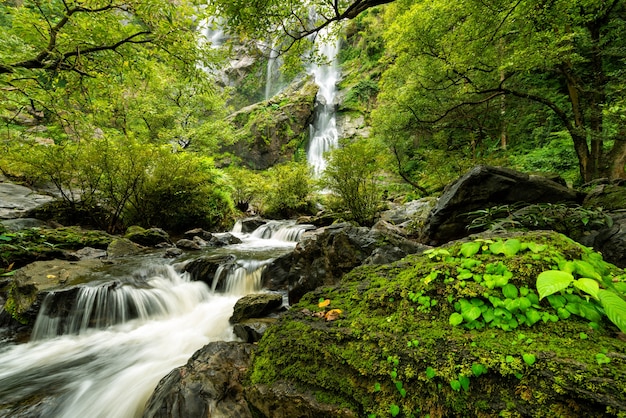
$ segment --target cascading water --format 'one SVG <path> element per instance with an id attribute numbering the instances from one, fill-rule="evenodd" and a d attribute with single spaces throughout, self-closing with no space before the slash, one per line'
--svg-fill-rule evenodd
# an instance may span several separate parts
<path id="1" fill-rule="evenodd" d="M 279 67 L 278 58 L 279 54 L 276 48 L 276 41 L 273 41 L 270 48 L 266 72 L 265 97 L 264 95 L 265 100 L 267 100 L 273 96 L 276 92 L 273 83 L 275 79 L 281 73 L 276 69 Z"/>
<path id="2" fill-rule="evenodd" d="M 244 294 L 261 291 L 260 277 L 263 269 L 272 259 L 293 249 L 296 243 L 277 239 L 285 228 L 291 231 L 287 235 L 294 237 L 311 226 L 297 226 L 292 223 L 273 223 L 268 238 L 259 238 L 267 233 L 246 234 L 235 232 L 244 243 L 220 248 L 221 252 L 235 256 L 236 262 L 215 275 L 214 284 L 222 276 L 224 287 L 222 293 L 216 293 L 203 283 L 191 281 L 157 256 L 139 260 L 147 267 L 124 274 L 105 272 L 103 282 L 77 290 L 72 308 L 67 310 L 54 309 L 55 294 L 50 294 L 43 302 L 30 343 L 0 345 L 0 417 L 133 418 L 141 416 L 146 401 L 161 378 L 174 368 L 186 363 L 195 351 L 211 341 L 227 341 L 235 339 L 229 320 L 235 302 Z"/>
<path id="3" fill-rule="evenodd" d="M 318 47 L 322 57 L 326 62 L 312 65 L 311 71 L 319 88 L 316 100 L 316 113 L 314 122 L 311 129 L 307 158 L 317 178 L 323 172 L 326 166 L 325 153 L 338 146 L 339 133 L 337 129 L 335 108 L 336 94 L 336 87 L 340 74 L 337 59 L 339 48 L 339 40 L 330 36 L 326 27 L 319 33 L 318 37 L 322 42 Z"/>

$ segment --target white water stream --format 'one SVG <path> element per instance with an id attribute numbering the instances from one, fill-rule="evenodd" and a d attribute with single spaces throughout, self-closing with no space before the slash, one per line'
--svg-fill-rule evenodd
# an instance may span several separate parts
<path id="1" fill-rule="evenodd" d="M 310 70 L 319 88 L 316 102 L 316 114 L 314 122 L 311 127 L 309 146 L 307 152 L 307 160 L 313 168 L 315 176 L 319 177 L 326 167 L 325 153 L 337 147 L 339 135 L 337 128 L 335 106 L 337 91 L 336 87 L 340 74 L 337 58 L 339 47 L 339 40 L 335 38 L 330 38 L 327 27 L 321 30 L 318 36 L 320 40 L 318 47 L 325 62 L 318 64 L 313 64 Z"/>
<path id="2" fill-rule="evenodd" d="M 253 234 L 235 233 L 245 242 L 220 249 L 222 253 L 238 254 L 237 268 L 219 274 L 226 274 L 227 292 L 216 294 L 202 282 L 193 282 L 178 273 L 161 258 L 146 259 L 144 268 L 113 280 L 80 290 L 73 308 L 66 318 L 58 318 L 53 306 L 43 303 L 30 343 L 0 345 L 0 417 L 125 418 L 141 417 L 146 402 L 160 379 L 174 368 L 185 364 L 195 351 L 211 341 L 235 339 L 229 320 L 235 302 L 246 293 L 259 291 L 261 271 L 271 258 L 292 250 L 296 243 L 276 239 L 282 228 L 276 227 L 265 239 Z M 246 259 L 245 255 L 254 255 L 259 259 Z M 289 225 L 291 232 L 299 228 Z"/>

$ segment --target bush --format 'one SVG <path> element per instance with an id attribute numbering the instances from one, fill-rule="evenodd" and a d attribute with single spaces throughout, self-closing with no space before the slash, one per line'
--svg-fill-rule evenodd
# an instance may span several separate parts
<path id="1" fill-rule="evenodd" d="M 289 162 L 274 166 L 267 171 L 267 187 L 264 198 L 263 207 L 263 211 L 266 216 L 275 217 L 290 217 L 298 214 L 311 212 L 312 206 L 312 201 L 310 198 L 313 188 L 311 177 L 311 170 L 307 163 L 303 162 Z"/>
<path id="2" fill-rule="evenodd" d="M 198 226 L 209 228 L 219 225 L 231 215 L 233 207 L 226 184 L 210 160 L 187 152 L 173 152 L 171 145 L 157 146 L 137 141 L 127 137 L 113 135 L 100 139 L 78 142 L 68 141 L 61 145 L 22 144 L 11 149 L 6 167 L 13 173 L 28 177 L 33 182 L 47 181 L 55 185 L 70 209 L 75 208 L 95 213 L 106 213 L 97 226 L 110 232 L 126 229 L 125 225 L 136 224 L 147 227 L 156 226 L 172 230 L 178 230 Z"/>
<path id="3" fill-rule="evenodd" d="M 377 180 L 377 176 L 381 169 L 378 157 L 381 153 L 375 146 L 365 141 L 358 141 L 334 150 L 329 153 L 328 164 L 322 178 L 322 183 L 339 197 L 342 206 L 349 210 L 353 219 L 360 224 L 368 225 L 372 223 L 380 205 L 382 192 Z"/>

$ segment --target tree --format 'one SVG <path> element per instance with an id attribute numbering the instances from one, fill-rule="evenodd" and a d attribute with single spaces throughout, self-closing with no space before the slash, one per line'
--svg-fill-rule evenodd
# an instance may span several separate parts
<path id="1" fill-rule="evenodd" d="M 626 132 L 621 121 L 625 117 L 622 90 L 623 61 L 626 57 L 622 45 L 626 41 L 625 6 L 621 1 L 565 1 L 543 2 L 516 0 L 469 1 L 456 3 L 434 0 L 412 2 L 403 10 L 395 9 L 394 21 L 387 33 L 388 45 L 394 60 L 383 79 L 378 122 L 379 131 L 384 137 L 399 132 L 413 136 L 428 128 L 451 133 L 458 124 L 467 127 L 475 123 L 476 117 L 467 120 L 467 114 L 488 113 L 492 122 L 490 137 L 500 133 L 501 101 L 505 96 L 508 103 L 519 106 L 520 101 L 534 103 L 526 109 L 533 111 L 540 105 L 553 112 L 562 128 L 568 132 L 577 155 L 581 179 L 587 181 L 599 177 L 626 178 Z M 381 120 L 393 113 L 393 120 Z"/>

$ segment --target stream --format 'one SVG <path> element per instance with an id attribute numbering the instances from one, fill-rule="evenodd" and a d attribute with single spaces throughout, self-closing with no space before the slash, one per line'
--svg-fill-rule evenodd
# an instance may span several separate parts
<path id="1" fill-rule="evenodd" d="M 72 309 L 64 319 L 54 314 L 54 308 L 43 301 L 30 342 L 24 344 L 4 343 L 0 348 L 0 417 L 127 418 L 141 416 L 145 403 L 161 378 L 173 369 L 186 363 L 193 353 L 209 342 L 236 340 L 229 319 L 236 301 L 246 294 L 261 291 L 260 279 L 262 270 L 272 259 L 293 250 L 297 240 L 305 228 L 288 223 L 270 222 L 250 234 L 232 231 L 243 243 L 199 252 L 198 256 L 219 253 L 231 254 L 237 257 L 235 268 L 218 270 L 215 281 L 225 274 L 226 291 L 217 293 L 204 283 L 191 281 L 159 253 L 129 259 L 124 267 L 102 272 L 102 279 L 80 289 Z"/>

